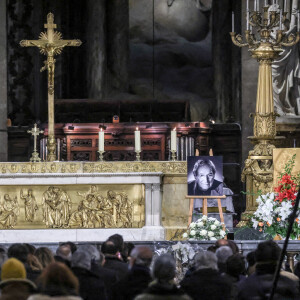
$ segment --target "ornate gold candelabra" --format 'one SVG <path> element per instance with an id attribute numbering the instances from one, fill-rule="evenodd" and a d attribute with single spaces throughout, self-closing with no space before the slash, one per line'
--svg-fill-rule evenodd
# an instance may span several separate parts
<path id="1" fill-rule="evenodd" d="M 263 193 L 271 192 L 273 179 L 273 169 L 272 154 L 275 147 L 274 142 L 281 137 L 276 137 L 276 115 L 274 109 L 271 64 L 280 54 L 283 50 L 282 47 L 287 47 L 295 45 L 299 40 L 299 12 L 298 15 L 298 32 L 295 34 L 288 32 L 288 25 L 287 12 L 283 12 L 278 6 L 268 6 L 266 0 L 261 12 L 255 0 L 255 10 L 251 12 L 249 9 L 249 1 L 247 0 L 247 5 L 246 18 L 247 22 L 245 34 L 245 41 L 242 35 L 234 33 L 234 23 L 232 32 L 230 34 L 233 43 L 239 47 L 248 47 L 252 57 L 256 59 L 259 63 L 258 87 L 257 89 L 256 110 L 254 115 L 254 136 L 248 137 L 254 145 L 254 149 L 249 151 L 249 155 L 245 162 L 245 166 L 242 173 L 242 181 L 246 183 L 247 196 L 246 197 L 246 210 L 238 226 L 245 226 L 250 216 L 256 209 L 256 194 L 259 190 Z M 271 8 L 278 7 L 276 11 Z"/>

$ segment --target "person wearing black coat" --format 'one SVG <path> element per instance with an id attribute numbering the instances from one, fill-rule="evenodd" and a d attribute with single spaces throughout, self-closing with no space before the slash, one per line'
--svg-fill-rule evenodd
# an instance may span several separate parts
<path id="1" fill-rule="evenodd" d="M 128 274 L 128 264 L 127 264 L 119 258 L 120 254 L 115 246 L 112 241 L 107 241 L 102 245 L 101 250 L 101 251 L 105 256 L 105 262 L 103 266 L 105 268 L 112 270 L 116 272 L 119 279 L 123 278 L 124 277 Z"/>
<path id="2" fill-rule="evenodd" d="M 71 269 L 76 277 L 78 278 L 79 284 L 79 293 L 83 300 L 107 300 L 106 288 L 102 279 L 96 274 L 91 271 L 91 257 L 88 252 L 77 251 L 73 254 L 71 264 L 72 268 Z"/>
<path id="3" fill-rule="evenodd" d="M 148 286 L 152 279 L 150 273 L 150 269 L 149 269 L 152 259 L 153 254 L 150 248 L 145 246 L 137 246 L 131 251 L 130 269 L 129 273 L 112 287 L 112 299 L 117 300 L 132 300 L 138 295 L 142 293 Z"/>
<path id="4" fill-rule="evenodd" d="M 195 266 L 196 270 L 183 279 L 180 284 L 182 289 L 194 300 L 213 300 L 225 300 L 230 299 L 231 289 L 231 284 L 219 274 L 217 264 L 217 258 L 215 254 L 209 251 L 201 252 L 195 255 Z"/>
<path id="5" fill-rule="evenodd" d="M 246 279 L 240 282 L 238 286 L 238 294 L 237 299 L 245 300 L 256 299 L 268 299 L 271 292 L 275 272 L 280 255 L 281 249 L 275 242 L 270 240 L 259 244 L 255 252 L 255 256 L 256 266 L 255 272 Z M 275 293 L 274 299 L 300 299 L 299 294 L 298 284 L 292 280 L 284 276 L 280 275 L 277 287 Z"/>

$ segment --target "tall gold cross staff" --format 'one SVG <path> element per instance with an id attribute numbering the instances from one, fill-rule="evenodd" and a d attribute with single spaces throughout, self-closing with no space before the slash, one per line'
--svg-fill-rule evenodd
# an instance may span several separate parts
<path id="1" fill-rule="evenodd" d="M 47 161 L 56 161 L 56 146 L 54 124 L 54 79 L 55 61 L 54 56 L 60 54 L 65 46 L 79 46 L 82 44 L 80 40 L 63 40 L 61 32 L 53 31 L 58 27 L 54 23 L 54 16 L 51 12 L 47 16 L 47 24 L 44 24 L 44 28 L 47 29 L 47 32 L 41 32 L 38 40 L 23 40 L 19 43 L 22 47 L 26 47 L 35 46 L 39 48 L 41 54 L 47 55 L 47 59 L 44 63 L 46 64 L 41 68 L 41 72 L 47 69 L 48 73 L 48 138 L 47 147 L 48 152 Z"/>
<path id="2" fill-rule="evenodd" d="M 34 149 L 32 154 L 32 158 L 31 156 L 30 161 L 34 162 L 38 162 L 41 161 L 41 160 L 38 154 L 37 149 L 37 139 L 38 135 L 44 132 L 45 131 L 39 130 L 36 123 L 35 123 L 33 128 L 32 129 L 27 131 L 27 133 L 31 133 L 34 139 Z"/>

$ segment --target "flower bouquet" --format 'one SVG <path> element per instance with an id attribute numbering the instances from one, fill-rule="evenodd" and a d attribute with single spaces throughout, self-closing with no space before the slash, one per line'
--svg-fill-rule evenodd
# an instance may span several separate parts
<path id="1" fill-rule="evenodd" d="M 197 220 L 197 221 L 190 224 L 187 232 L 183 234 L 183 238 L 188 238 L 190 241 L 195 240 L 216 240 L 224 238 L 228 232 L 223 230 L 223 224 L 219 222 L 216 218 L 208 217 L 204 215 L 202 217 Z"/>
<path id="2" fill-rule="evenodd" d="M 270 234 L 273 238 L 277 236 L 284 238 L 287 232 L 290 213 L 291 215 L 294 206 L 297 193 L 299 178 L 299 173 L 296 177 L 290 174 L 295 163 L 295 154 L 285 167 L 284 172 L 280 173 L 278 186 L 274 188 L 274 192 L 261 195 L 257 198 L 258 207 L 251 220 L 253 227 L 264 233 Z M 298 239 L 300 236 L 300 228 L 299 217 L 294 221 L 292 232 L 290 238 L 293 239 Z M 298 209 L 298 217 L 300 214 L 300 209 Z"/>

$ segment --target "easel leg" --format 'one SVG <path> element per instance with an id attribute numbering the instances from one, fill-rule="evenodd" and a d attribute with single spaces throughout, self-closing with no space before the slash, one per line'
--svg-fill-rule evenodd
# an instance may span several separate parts
<path id="1" fill-rule="evenodd" d="M 224 217 L 222 209 L 221 200 L 222 199 L 217 199 L 218 203 L 218 207 L 220 218 L 220 219 L 223 224 L 222 227 L 223 225 L 223 230 L 225 230 Z"/>
<path id="2" fill-rule="evenodd" d="M 207 198 L 203 198 L 203 215 L 207 215 L 206 216 L 208 215 L 207 208 Z"/>
<path id="3" fill-rule="evenodd" d="M 194 204 L 194 199 L 190 199 L 189 215 L 188 223 L 188 227 L 191 223 L 192 221 L 193 212 Z"/>

